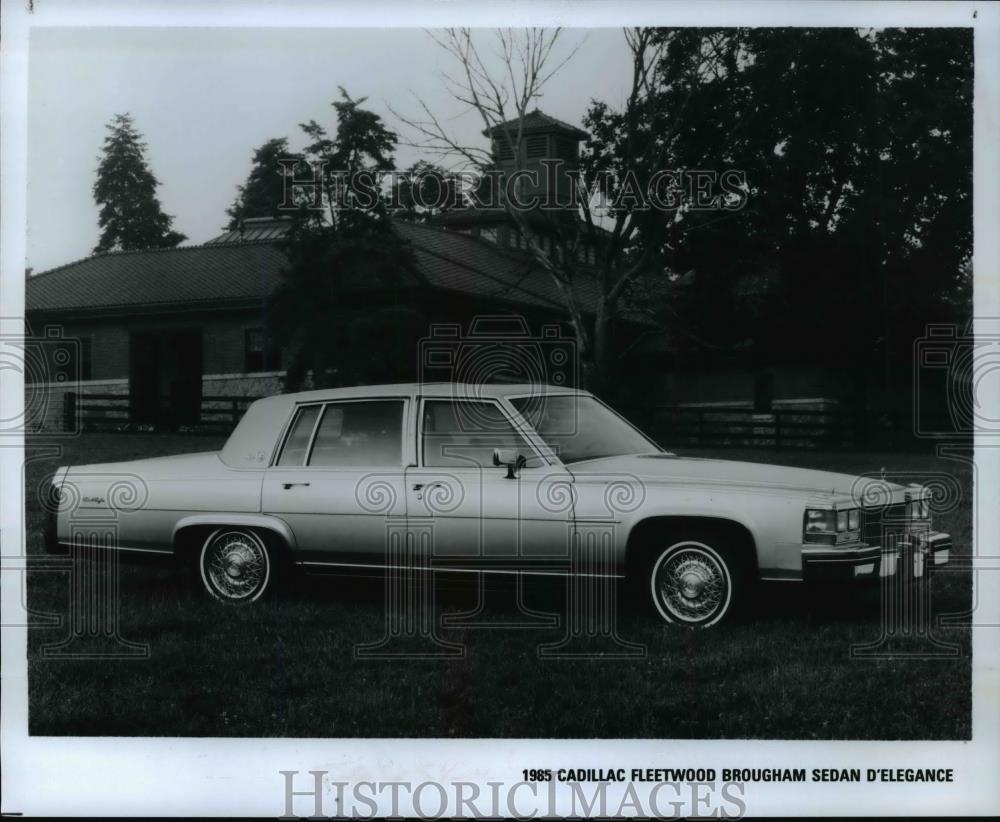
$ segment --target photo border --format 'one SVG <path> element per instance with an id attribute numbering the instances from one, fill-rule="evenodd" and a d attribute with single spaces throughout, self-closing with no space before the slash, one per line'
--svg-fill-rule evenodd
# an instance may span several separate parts
<path id="1" fill-rule="evenodd" d="M 882 809 L 891 814 L 979 814 L 1000 812 L 1000 641 L 1000 566 L 974 575 L 978 625 L 972 628 L 973 662 L 972 740 L 967 742 L 904 742 L 736 740 L 557 740 L 113 738 L 28 737 L 26 631 L 24 627 L 5 627 L 2 645 L 3 681 L 0 726 L 3 812 L 30 815 L 278 815 L 285 809 L 282 770 L 325 770 L 340 780 L 453 780 L 518 782 L 523 768 L 552 767 L 952 767 L 957 779 L 944 790 L 940 784 L 749 783 L 743 798 L 751 815 L 861 815 Z M 647 24 L 696 26 L 969 26 L 975 28 L 974 213 L 975 317 L 1000 317 L 1000 137 L 1000 6 L 969 3 L 774 3 L 738 2 L 719 4 L 496 2 L 467 5 L 422 2 L 262 3 L 203 2 L 196 7 L 173 4 L 34 0 L 32 12 L 24 2 L 3 4 L 0 85 L 2 109 L 2 289 L 2 317 L 23 317 L 26 220 L 28 38 L 31 28 L 58 26 L 434 27 L 458 23 L 480 26 L 560 23 L 576 28 Z M 24 554 L 23 437 L 0 442 L 2 557 L 5 565 Z M 978 545 L 999 545 L 1000 445 L 977 435 L 975 449 L 979 477 L 973 514 Z M 0 390 L 0 418 L 8 419 L 23 407 L 22 375 L 5 372 Z M 3 615 L 21 611 L 21 580 L 17 572 L 0 574 Z M 562 785 L 559 808 L 568 810 L 568 786 Z M 0 331 L 21 334 L 23 325 Z"/>

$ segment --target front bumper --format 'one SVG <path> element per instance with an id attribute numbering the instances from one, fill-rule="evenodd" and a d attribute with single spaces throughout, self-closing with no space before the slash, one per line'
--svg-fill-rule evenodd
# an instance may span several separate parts
<path id="1" fill-rule="evenodd" d="M 943 531 L 902 535 L 893 543 L 887 546 L 871 546 L 864 544 L 839 548 L 817 545 L 804 545 L 802 549 L 803 580 L 810 581 L 864 582 L 890 578 L 905 580 L 915 580 L 923 578 L 931 568 L 945 565 L 949 562 L 952 545 L 951 536 Z"/>

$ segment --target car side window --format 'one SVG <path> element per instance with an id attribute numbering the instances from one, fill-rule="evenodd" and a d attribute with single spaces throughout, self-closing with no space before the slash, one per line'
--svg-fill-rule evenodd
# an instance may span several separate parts
<path id="1" fill-rule="evenodd" d="M 317 418 L 321 409 L 319 405 L 301 407 L 297 412 L 282 449 L 277 466 L 300 466 L 304 464 L 307 450 Z"/>
<path id="2" fill-rule="evenodd" d="M 382 401 L 334 403 L 326 405 L 315 436 L 308 462 L 309 467 L 396 466 L 402 465 L 402 443 L 403 401 Z"/>
<path id="3" fill-rule="evenodd" d="M 533 450 L 495 403 L 479 401 L 426 400 L 423 409 L 423 465 L 430 467 L 493 467 L 493 451 L 498 448 L 513 449 L 527 458 L 529 467 L 541 463 Z"/>

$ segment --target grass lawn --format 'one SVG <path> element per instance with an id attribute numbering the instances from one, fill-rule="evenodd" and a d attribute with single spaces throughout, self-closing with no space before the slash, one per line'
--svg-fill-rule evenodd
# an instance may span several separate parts
<path id="1" fill-rule="evenodd" d="M 967 628 L 933 628 L 934 639 L 958 646 L 957 658 L 936 659 L 907 656 L 937 647 L 920 635 L 893 638 L 882 647 L 897 655 L 852 659 L 850 647 L 880 640 L 880 591 L 813 591 L 794 583 L 775 583 L 760 589 L 752 621 L 699 632 L 671 629 L 638 614 L 625 614 L 618 625 L 621 639 L 647 647 L 641 658 L 540 658 L 537 646 L 560 641 L 562 629 L 511 627 L 521 616 L 506 585 L 489 589 L 494 602 L 479 618 L 493 627 L 443 628 L 440 638 L 464 645 L 464 656 L 455 658 L 358 659 L 354 647 L 383 637 L 385 616 L 382 581 L 322 576 L 296 581 L 295 590 L 246 610 L 225 610 L 197 591 L 181 571 L 125 565 L 120 584 L 120 636 L 149 646 L 148 659 L 50 659 L 40 649 L 67 637 L 67 627 L 47 627 L 36 614 L 29 635 L 30 733 L 39 735 L 389 737 L 577 737 L 861 739 L 969 739 L 971 734 L 971 645 Z M 43 514 L 35 491 L 58 464 L 108 461 L 219 448 L 220 438 L 153 434 L 88 434 L 66 443 L 61 458 L 29 443 L 26 479 L 28 553 L 41 555 Z M 971 544 L 971 472 L 966 464 L 919 454 L 891 454 L 716 451 L 712 455 L 860 473 L 880 469 L 912 472 L 915 479 L 943 470 L 957 476 L 966 495 L 957 508 L 938 517 L 937 525 L 953 534 L 957 554 L 968 554 Z M 67 614 L 68 574 L 31 571 L 27 585 L 32 611 Z M 970 608 L 971 574 L 948 572 L 933 576 L 934 613 L 958 613 Z M 565 595 L 564 582 L 531 583 L 528 604 L 542 610 L 559 610 Z M 448 583 L 438 594 L 441 610 L 468 610 L 477 599 L 470 584 Z"/>

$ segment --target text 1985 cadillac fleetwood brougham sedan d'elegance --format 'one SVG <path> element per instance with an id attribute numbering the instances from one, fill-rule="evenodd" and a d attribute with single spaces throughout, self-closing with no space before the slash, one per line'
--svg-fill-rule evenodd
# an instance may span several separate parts
<path id="1" fill-rule="evenodd" d="M 223 601 L 251 602 L 268 592 L 281 568 L 362 568 L 560 575 L 586 574 L 628 579 L 665 622 L 709 627 L 731 614 L 756 580 L 911 580 L 948 561 L 950 537 L 931 528 L 930 491 L 918 485 L 900 486 L 880 479 L 733 461 L 685 458 L 666 452 L 590 393 L 552 386 L 433 384 L 407 384 L 324 390 L 270 397 L 253 403 L 220 452 L 60 468 L 52 480 L 59 511 L 52 514 L 47 542 L 53 551 L 86 541 L 95 519 L 113 521 L 114 547 L 125 555 L 138 552 L 171 554 L 195 562 L 206 592 Z"/>

